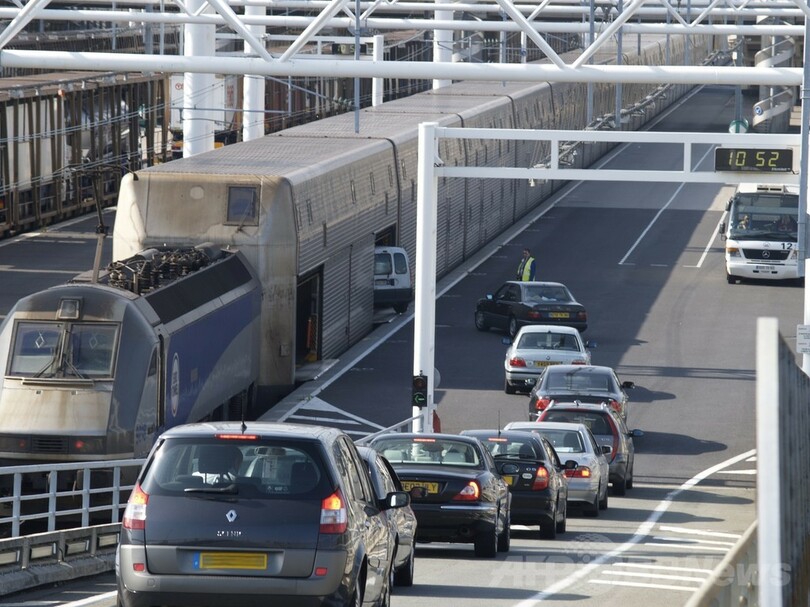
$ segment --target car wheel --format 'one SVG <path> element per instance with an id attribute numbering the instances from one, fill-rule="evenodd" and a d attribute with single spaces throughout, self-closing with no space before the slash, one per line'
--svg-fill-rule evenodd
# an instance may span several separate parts
<path id="1" fill-rule="evenodd" d="M 480 331 L 485 331 L 489 328 L 487 323 L 485 319 L 485 315 L 481 310 L 475 312 L 475 324 L 476 328 Z"/>
<path id="2" fill-rule="evenodd" d="M 364 581 L 362 576 L 358 576 L 358 578 L 355 584 L 355 588 L 353 593 L 348 603 L 347 602 L 347 607 L 362 607 L 363 603 L 363 597 Z"/>
<path id="3" fill-rule="evenodd" d="M 556 530 L 558 534 L 566 533 L 567 523 L 567 505 L 564 505 L 562 510 L 563 510 L 561 519 L 557 521 L 556 526 Z"/>
<path id="4" fill-rule="evenodd" d="M 632 469 L 628 478 L 627 477 L 626 485 L 626 489 L 630 490 L 631 489 L 633 488 L 633 476 Z"/>
<path id="5" fill-rule="evenodd" d="M 389 571 L 388 578 L 386 586 L 383 590 L 379 600 L 376 607 L 391 607 L 391 590 L 393 586 L 393 578 L 394 574 L 393 565 L 392 561 Z"/>
<path id="6" fill-rule="evenodd" d="M 494 522 L 490 529 L 485 530 L 477 535 L 474 540 L 474 551 L 476 557 L 487 558 L 494 558 L 497 553 L 498 536 Z"/>
<path id="7" fill-rule="evenodd" d="M 726 274 L 726 276 L 728 284 L 735 284 L 738 282 L 736 277 L 729 274 Z"/>
<path id="8" fill-rule="evenodd" d="M 600 500 L 599 499 L 599 504 L 598 506 L 600 510 L 606 510 L 608 507 L 608 489 L 609 488 L 605 487 L 604 497 Z"/>
<path id="9" fill-rule="evenodd" d="M 407 560 L 404 564 L 394 571 L 394 585 L 398 586 L 409 587 L 413 585 L 414 576 L 415 558 L 413 546 L 411 546 L 411 551 Z"/>
<path id="10" fill-rule="evenodd" d="M 627 485 L 627 477 L 625 476 L 618 482 L 613 483 L 613 491 L 614 495 L 618 496 L 622 496 L 626 495 Z"/>
<path id="11" fill-rule="evenodd" d="M 511 523 L 510 518 L 508 515 L 504 523 L 504 528 L 502 532 L 498 535 L 497 548 L 497 552 L 509 552 L 511 543 L 511 528 L 510 530 Z"/>
<path id="12" fill-rule="evenodd" d="M 518 322 L 514 316 L 510 316 L 508 323 L 508 333 L 511 338 L 515 337 L 519 329 Z"/>
<path id="13" fill-rule="evenodd" d="M 587 517 L 599 517 L 599 499 L 598 494 L 594 498 L 593 503 L 589 504 L 584 510 L 584 515 Z"/>
<path id="14" fill-rule="evenodd" d="M 540 537 L 544 539 L 555 539 L 557 531 L 557 521 L 558 511 L 556 507 L 551 516 L 549 521 L 545 523 L 540 523 Z"/>
<path id="15" fill-rule="evenodd" d="M 515 394 L 516 392 L 516 388 L 509 383 L 508 379 L 505 379 L 504 384 L 504 390 L 506 394 Z"/>

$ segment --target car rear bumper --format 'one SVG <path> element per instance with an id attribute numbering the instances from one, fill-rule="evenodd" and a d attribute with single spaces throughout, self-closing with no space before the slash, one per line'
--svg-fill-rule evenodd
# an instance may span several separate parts
<path id="1" fill-rule="evenodd" d="M 273 577 L 235 573 L 231 575 L 224 574 L 220 571 L 216 574 L 153 574 L 148 571 L 138 572 L 134 570 L 134 563 L 146 563 L 146 556 L 142 546 L 121 545 L 116 556 L 116 571 L 123 607 L 146 607 L 152 605 L 168 605 L 210 607 L 226 605 L 238 605 L 242 607 L 265 606 L 270 602 L 288 607 L 305 607 L 335 604 L 342 605 L 347 599 L 349 591 L 345 575 L 347 553 L 343 551 L 319 551 L 313 567 L 326 568 L 327 573 L 321 576 L 299 577 Z"/>
<path id="2" fill-rule="evenodd" d="M 492 505 L 480 505 L 476 506 L 464 505 L 436 504 L 411 504 L 417 519 L 417 541 L 422 542 L 436 541 L 459 542 L 472 542 L 479 533 L 490 531 L 496 523 L 496 507 Z"/>
<path id="3" fill-rule="evenodd" d="M 599 488 L 599 483 L 597 479 L 568 478 L 568 502 L 571 503 L 581 502 L 589 504 L 593 503 L 598 494 Z"/>
<path id="4" fill-rule="evenodd" d="M 549 491 L 513 491 L 511 505 L 511 522 L 515 524 L 521 524 L 530 525 L 549 522 L 554 520 L 554 498 Z"/>

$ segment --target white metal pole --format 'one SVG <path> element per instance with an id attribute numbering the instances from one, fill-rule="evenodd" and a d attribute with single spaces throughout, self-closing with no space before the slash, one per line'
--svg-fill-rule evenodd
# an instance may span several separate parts
<path id="1" fill-rule="evenodd" d="M 448 63 L 452 62 L 453 50 L 453 31 L 445 29 L 434 29 L 434 43 L 433 47 L 434 53 L 433 63 Z M 451 21 L 453 18 L 453 12 L 449 10 L 447 11 L 437 11 L 435 14 L 437 20 L 444 20 Z M 452 83 L 452 80 L 446 79 L 434 79 L 432 85 L 432 89 L 439 89 Z M 439 0 L 436 4 L 450 4 L 450 0 Z"/>
<path id="2" fill-rule="evenodd" d="M 433 413 L 435 409 L 434 390 L 436 273 L 437 201 L 438 188 L 438 178 L 435 171 L 435 164 L 438 160 L 438 142 L 436 138 L 437 123 L 421 123 L 418 128 L 417 218 L 415 279 L 414 326 L 414 350 L 413 373 L 427 376 L 428 393 L 426 406 L 422 409 L 414 406 L 413 415 L 425 414 L 425 418 L 414 421 L 414 432 L 431 432 Z"/>
<path id="3" fill-rule="evenodd" d="M 184 79 L 182 119 L 183 131 L 183 156 L 187 157 L 214 149 L 214 125 L 210 109 L 213 104 L 213 91 L 215 80 L 214 73 L 185 72 Z M 206 57 L 214 58 L 216 25 L 187 24 L 184 28 L 184 44 L 185 56 L 203 64 Z M 204 0 L 191 0 L 186 4 L 190 13 L 202 11 L 207 4 Z"/>
<path id="4" fill-rule="evenodd" d="M 378 106 L 382 104 L 384 100 L 384 79 L 379 77 L 372 78 L 372 106 Z M 379 34 L 374 36 L 374 39 L 372 44 L 373 54 L 373 61 L 382 63 L 384 60 L 384 35 Z"/>
<path id="5" fill-rule="evenodd" d="M 799 264 L 799 276 L 804 277 L 804 310 L 803 321 L 805 325 L 810 324 L 810 299 L 808 295 L 806 274 L 808 249 L 807 245 L 808 239 L 807 229 L 810 224 L 808 220 L 808 179 L 807 172 L 810 165 L 810 150 L 808 150 L 808 128 L 810 121 L 810 45 L 805 44 L 803 51 L 803 80 L 801 88 L 802 105 L 801 110 L 800 139 L 800 178 L 798 224 L 797 228 Z M 802 370 L 810 376 L 810 354 L 804 353 L 802 357 Z M 805 19 L 805 37 L 810 31 L 810 19 Z"/>
<path id="6" fill-rule="evenodd" d="M 259 138 L 264 136 L 265 88 L 265 77 L 246 74 L 243 81 L 243 105 L 242 136 L 243 142 Z M 245 16 L 265 16 L 266 10 L 264 6 L 250 5 L 245 6 Z M 263 41 L 265 30 L 264 25 L 248 25 L 248 30 L 259 40 Z M 245 41 L 244 50 L 246 55 L 252 53 L 252 46 Z"/>

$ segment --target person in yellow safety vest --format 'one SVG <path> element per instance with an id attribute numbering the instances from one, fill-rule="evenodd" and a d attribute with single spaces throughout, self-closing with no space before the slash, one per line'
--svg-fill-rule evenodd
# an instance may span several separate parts
<path id="1" fill-rule="evenodd" d="M 524 248 L 522 256 L 516 275 L 516 279 L 522 281 L 534 281 L 536 272 L 536 262 L 534 257 L 532 257 L 529 248 Z"/>

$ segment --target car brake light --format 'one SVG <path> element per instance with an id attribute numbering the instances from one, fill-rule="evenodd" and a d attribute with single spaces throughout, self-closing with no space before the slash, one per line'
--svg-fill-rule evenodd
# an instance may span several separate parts
<path id="1" fill-rule="evenodd" d="M 608 403 L 610 407 L 616 411 L 618 413 L 622 412 L 621 411 L 621 407 L 620 402 L 614 399 L 610 399 Z"/>
<path id="2" fill-rule="evenodd" d="M 467 483 L 467 485 L 452 499 L 462 501 L 476 501 L 480 499 L 481 491 L 480 486 L 476 480 L 472 480 Z"/>
<path id="3" fill-rule="evenodd" d="M 570 364 L 579 365 L 586 365 L 588 364 L 587 361 L 583 360 L 575 360 L 570 362 Z"/>
<path id="4" fill-rule="evenodd" d="M 586 321 L 587 319 L 587 313 L 584 311 L 579 311 L 577 315 L 577 319 L 581 321 Z"/>
<path id="5" fill-rule="evenodd" d="M 339 489 L 322 501 L 320 524 L 319 532 L 325 534 L 340 534 L 345 532 L 347 528 L 347 511 L 344 499 Z"/>
<path id="6" fill-rule="evenodd" d="M 527 314 L 528 318 L 533 320 L 537 320 L 542 318 L 542 314 L 536 310 L 532 309 L 533 310 L 529 310 Z"/>
<path id="7" fill-rule="evenodd" d="M 535 407 L 537 411 L 543 411 L 549 406 L 552 401 L 550 398 L 538 397 L 535 402 Z"/>
<path id="8" fill-rule="evenodd" d="M 136 484 L 131 493 L 122 518 L 122 526 L 127 529 L 132 530 L 144 530 L 146 522 L 146 508 L 149 498 L 148 494 L 143 491 L 138 483 Z"/>
<path id="9" fill-rule="evenodd" d="M 525 360 L 519 357 L 514 357 L 509 360 L 509 365 L 513 367 L 525 367 L 527 366 Z"/>
<path id="10" fill-rule="evenodd" d="M 565 476 L 569 478 L 590 478 L 592 474 L 590 468 L 585 466 L 581 466 L 574 469 L 566 469 L 564 472 Z"/>
<path id="11" fill-rule="evenodd" d="M 543 466 L 538 466 L 536 474 L 533 482 L 532 489 L 534 491 L 547 489 L 548 485 L 549 479 L 549 474 L 547 469 Z"/>

